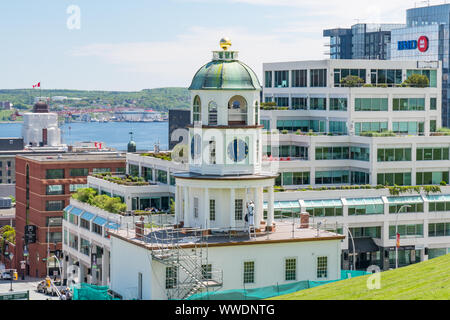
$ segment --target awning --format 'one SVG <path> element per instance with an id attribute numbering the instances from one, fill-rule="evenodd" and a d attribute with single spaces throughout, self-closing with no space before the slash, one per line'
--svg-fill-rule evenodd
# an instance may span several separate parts
<path id="1" fill-rule="evenodd" d="M 91 220 L 95 217 L 95 215 L 89 212 L 85 211 L 84 212 L 81 216 L 82 219 L 90 221 Z"/>
<path id="2" fill-rule="evenodd" d="M 423 203 L 423 200 L 421 196 L 403 196 L 401 197 L 389 197 L 387 198 L 389 203 L 396 204 L 408 204 Z"/>
<path id="3" fill-rule="evenodd" d="M 342 207 L 342 201 L 338 199 L 330 199 L 328 200 L 304 200 L 305 206 L 307 208 L 312 208 L 331 207 Z"/>
<path id="4" fill-rule="evenodd" d="M 72 205 L 68 205 L 67 207 L 63 209 L 63 210 L 67 212 L 73 208 L 73 206 Z"/>
<path id="5" fill-rule="evenodd" d="M 96 225 L 104 226 L 108 221 L 105 219 L 99 216 L 97 216 L 93 221 L 93 223 L 98 224 Z"/>
<path id="6" fill-rule="evenodd" d="M 72 214 L 77 215 L 75 216 L 80 216 L 83 211 L 82 209 L 75 207 L 74 206 L 70 212 Z"/>
<path id="7" fill-rule="evenodd" d="M 108 222 L 105 227 L 109 229 L 118 230 L 120 226 L 120 225 L 114 222 Z"/>
<path id="8" fill-rule="evenodd" d="M 357 238 L 355 239 L 354 240 L 356 253 L 360 253 L 373 252 L 379 251 L 379 247 L 375 244 L 372 238 Z M 349 253 L 352 254 L 353 252 L 353 244 L 350 238 L 349 237 L 348 243 L 349 241 Z"/>
<path id="9" fill-rule="evenodd" d="M 383 204 L 383 201 L 381 197 L 376 197 L 378 198 L 352 198 L 346 199 L 347 203 L 349 206 L 362 205 L 372 205 Z"/>
<path id="10" fill-rule="evenodd" d="M 300 205 L 298 201 L 274 201 L 274 209 L 296 209 L 300 210 Z M 263 209 L 267 209 L 268 208 L 268 204 L 269 203 L 265 202 L 263 204 Z"/>
<path id="11" fill-rule="evenodd" d="M 450 195 L 430 195 L 426 196 L 427 200 L 431 202 L 450 202 Z"/>

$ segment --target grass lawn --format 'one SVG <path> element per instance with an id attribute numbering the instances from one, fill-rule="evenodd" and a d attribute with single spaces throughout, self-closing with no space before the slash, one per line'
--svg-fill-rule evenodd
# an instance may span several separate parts
<path id="1" fill-rule="evenodd" d="M 450 300 L 450 254 L 413 265 L 380 273 L 381 277 L 381 288 L 370 290 L 367 287 L 367 280 L 371 275 L 363 276 L 333 283 L 309 289 L 286 295 L 273 298 L 275 300 Z"/>

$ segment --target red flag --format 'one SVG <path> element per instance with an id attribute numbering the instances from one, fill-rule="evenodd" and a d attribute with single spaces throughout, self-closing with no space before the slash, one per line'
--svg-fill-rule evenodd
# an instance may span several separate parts
<path id="1" fill-rule="evenodd" d="M 38 84 L 34 85 L 33 84 L 33 88 L 40 87 L 40 81 Z"/>
<path id="2" fill-rule="evenodd" d="M 401 234 L 397 233 L 396 246 L 398 249 L 400 246 L 400 235 Z"/>

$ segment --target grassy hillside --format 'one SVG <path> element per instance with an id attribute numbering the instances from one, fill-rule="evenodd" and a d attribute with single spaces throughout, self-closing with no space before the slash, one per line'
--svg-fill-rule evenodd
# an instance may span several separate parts
<path id="1" fill-rule="evenodd" d="M 394 270 L 386 271 L 381 273 L 381 289 L 377 290 L 369 290 L 367 287 L 367 280 L 370 275 L 341 281 L 317 287 L 278 297 L 271 299 L 284 300 L 446 300 L 450 299 L 450 254 L 427 261 Z"/>
<path id="2" fill-rule="evenodd" d="M 74 90 L 42 90 L 22 89 L 0 90 L 0 101 L 9 101 L 13 103 L 15 108 L 24 109 L 31 108 L 35 97 L 42 95 L 46 97 L 59 96 L 65 96 L 71 98 L 84 98 L 83 101 L 64 102 L 68 105 L 81 108 L 90 106 L 93 104 L 110 104 L 114 106 L 134 106 L 142 108 L 151 108 L 155 110 L 167 110 L 175 108 L 188 108 L 190 101 L 189 92 L 187 88 L 159 88 L 155 89 L 147 89 L 135 92 L 117 91 L 96 91 Z"/>

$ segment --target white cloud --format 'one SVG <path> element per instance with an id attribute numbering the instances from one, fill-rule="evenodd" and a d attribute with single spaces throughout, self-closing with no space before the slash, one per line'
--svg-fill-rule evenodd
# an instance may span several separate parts
<path id="1" fill-rule="evenodd" d="M 250 33 L 245 29 L 240 28 L 218 29 L 194 28 L 170 41 L 160 42 L 108 43 L 93 44 L 74 49 L 69 54 L 76 57 L 93 57 L 98 58 L 100 63 L 107 63 L 118 67 L 122 72 L 130 74 L 143 73 L 147 74 L 152 83 L 148 83 L 141 87 L 182 86 L 188 86 L 195 72 L 204 64 L 211 60 L 213 50 L 219 50 L 219 39 L 225 35 L 231 38 L 233 43 L 232 49 L 240 51 L 240 60 L 249 65 L 260 77 L 262 74 L 262 62 L 310 59 L 323 59 L 322 53 L 324 40 L 319 33 L 315 39 L 306 41 L 300 37 L 292 36 L 285 36 L 281 37 L 276 33 L 269 35 L 265 35 Z"/>
<path id="2" fill-rule="evenodd" d="M 69 53 L 73 56 L 98 58 L 100 63 L 112 64 L 120 72 L 124 72 L 128 77 L 149 78 L 148 82 L 135 89 L 168 86 L 188 86 L 195 72 L 211 59 L 211 50 L 219 50 L 218 41 L 223 35 L 229 36 L 233 42 L 233 49 L 240 51 L 240 60 L 252 67 L 261 79 L 262 67 L 263 62 L 324 59 L 325 44 L 328 40 L 322 37 L 323 28 L 347 27 L 358 22 L 375 23 L 404 23 L 406 9 L 414 6 L 414 0 L 379 0 L 375 3 L 371 0 L 349 0 L 343 1 L 327 0 L 221 0 L 230 3 L 244 3 L 261 6 L 281 6 L 294 8 L 287 13 L 273 10 L 266 19 L 273 19 L 280 22 L 272 31 L 263 33 L 257 30 L 253 31 L 249 28 L 238 27 L 220 28 L 193 27 L 172 40 L 124 43 L 98 43 L 76 48 Z M 196 2 L 205 0 L 177 0 L 185 2 Z M 218 0 L 207 0 L 207 4 Z"/>

